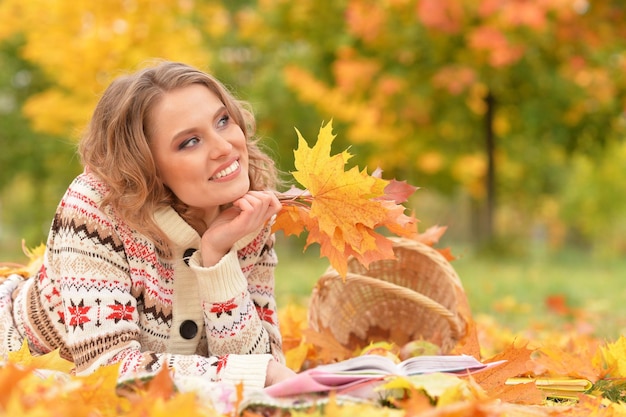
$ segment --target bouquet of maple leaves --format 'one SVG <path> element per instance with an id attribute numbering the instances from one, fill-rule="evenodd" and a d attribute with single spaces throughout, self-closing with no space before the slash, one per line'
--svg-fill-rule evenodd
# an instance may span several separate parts
<path id="1" fill-rule="evenodd" d="M 304 189 L 294 187 L 278 196 L 284 206 L 274 224 L 274 231 L 281 230 L 287 235 L 300 235 L 304 230 L 308 232 L 305 249 L 314 242 L 320 245 L 320 256 L 326 257 L 341 276 L 345 276 L 347 272 L 347 261 L 351 256 L 366 267 L 373 261 L 394 258 L 392 242 L 378 230 L 383 228 L 395 235 L 434 243 L 446 228 L 429 228 L 429 232 L 420 237 L 417 231 L 417 219 L 412 215 L 405 214 L 406 208 L 402 205 L 418 188 L 403 181 L 382 179 L 382 172 L 379 168 L 371 174 L 356 167 L 345 171 L 346 163 L 352 156 L 347 150 L 331 156 L 331 145 L 336 136 L 332 132 L 332 121 L 320 127 L 316 145 L 310 147 L 297 129 L 298 147 L 294 152 L 296 171 L 292 172 L 293 177 Z"/>

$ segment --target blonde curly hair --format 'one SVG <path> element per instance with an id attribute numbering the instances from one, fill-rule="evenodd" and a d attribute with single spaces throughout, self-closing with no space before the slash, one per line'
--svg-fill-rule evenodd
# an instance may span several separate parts
<path id="1" fill-rule="evenodd" d="M 105 182 L 111 188 L 101 204 L 111 206 L 129 225 L 152 239 L 163 254 L 170 254 L 168 247 L 170 242 L 155 221 L 153 215 L 156 210 L 165 206 L 172 206 L 196 231 L 206 228 L 199 213 L 184 204 L 163 184 L 158 175 L 156 165 L 149 147 L 148 125 L 150 112 L 166 92 L 196 83 L 206 86 L 221 100 L 232 118 L 241 128 L 246 138 L 249 156 L 250 189 L 255 190 L 275 189 L 278 182 L 278 173 L 274 162 L 261 148 L 255 135 L 256 125 L 254 117 L 247 103 L 237 99 L 215 77 L 183 63 L 163 61 L 130 75 L 124 75 L 115 79 L 104 92 L 95 109 L 91 120 L 78 146 L 78 151 L 83 165 Z"/>

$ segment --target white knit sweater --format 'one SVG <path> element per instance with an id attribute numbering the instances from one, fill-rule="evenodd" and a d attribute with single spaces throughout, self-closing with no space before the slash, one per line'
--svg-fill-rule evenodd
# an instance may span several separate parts
<path id="1" fill-rule="evenodd" d="M 104 364 L 120 363 L 120 380 L 154 374 L 165 364 L 171 368 L 176 378 L 205 376 L 214 381 L 242 382 L 248 387 L 263 387 L 268 362 L 273 357 L 284 362 L 274 292 L 274 271 L 276 259 L 273 247 L 274 239 L 269 227 L 242 240 L 212 268 L 200 267 L 200 236 L 171 207 L 155 213 L 156 222 L 173 242 L 173 258 L 167 259 L 158 254 L 153 243 L 143 235 L 132 229 L 109 207 L 100 207 L 100 202 L 107 191 L 107 186 L 91 174 L 80 174 L 70 186 L 57 209 L 50 232 L 42 268 L 36 276 L 19 285 L 12 307 L 13 321 L 0 320 L 5 349 L 19 349 L 22 339 L 27 338 L 32 352 L 43 353 L 59 348 L 62 356 L 74 362 L 77 374 L 89 374 Z"/>

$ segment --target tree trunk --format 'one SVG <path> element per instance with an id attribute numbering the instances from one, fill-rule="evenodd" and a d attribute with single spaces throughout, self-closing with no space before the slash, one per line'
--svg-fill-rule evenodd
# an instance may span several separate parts
<path id="1" fill-rule="evenodd" d="M 496 202 L 495 175 L 495 145 L 494 124 L 495 98 L 490 90 L 485 98 L 486 107 L 485 120 L 485 150 L 487 158 L 487 170 L 485 180 L 486 197 L 482 222 L 483 226 L 483 243 L 489 244 L 493 242 L 494 234 L 494 221 Z"/>

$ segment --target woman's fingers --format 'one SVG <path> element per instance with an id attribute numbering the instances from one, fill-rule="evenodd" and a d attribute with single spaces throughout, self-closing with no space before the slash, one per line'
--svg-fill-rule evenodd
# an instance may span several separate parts
<path id="1" fill-rule="evenodd" d="M 210 256 L 214 253 L 222 254 L 237 241 L 248 234 L 257 230 L 265 224 L 274 215 L 280 211 L 282 205 L 274 193 L 261 191 L 251 191 L 234 202 L 233 206 L 225 210 L 216 218 L 203 235 L 203 262 L 204 266 L 213 265 L 221 256 Z"/>
<path id="2" fill-rule="evenodd" d="M 260 218 L 267 220 L 281 209 L 282 205 L 274 194 L 274 193 L 262 191 L 251 191 L 234 203 L 240 210 L 253 212 Z"/>

